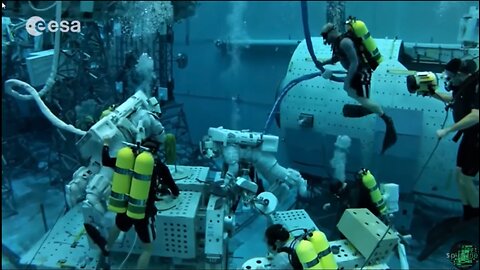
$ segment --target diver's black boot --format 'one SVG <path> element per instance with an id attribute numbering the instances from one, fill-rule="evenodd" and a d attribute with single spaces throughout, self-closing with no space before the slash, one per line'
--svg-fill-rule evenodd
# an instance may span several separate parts
<path id="1" fill-rule="evenodd" d="M 455 231 L 457 225 L 462 223 L 462 217 L 451 217 L 441 221 L 437 223 L 428 231 L 425 246 L 417 257 L 417 261 L 421 261 L 425 260 L 441 246 L 445 244 L 448 241 Z"/>
<path id="2" fill-rule="evenodd" d="M 463 220 L 468 220 L 469 216 L 470 218 L 471 212 L 472 207 L 469 205 L 462 205 L 463 207 Z"/>
<path id="3" fill-rule="evenodd" d="M 101 235 L 100 231 L 98 231 L 96 227 L 91 224 L 85 223 L 84 222 L 84 227 L 87 234 L 90 238 L 101 250 L 103 254 L 108 253 L 108 252 L 106 249 L 107 244 L 107 240 Z"/>
<path id="4" fill-rule="evenodd" d="M 463 205 L 464 210 L 463 219 L 464 220 L 466 221 L 474 218 L 479 216 L 479 208 L 475 208 L 469 205 Z"/>
<path id="5" fill-rule="evenodd" d="M 380 116 L 384 121 L 386 125 L 386 131 L 383 143 L 381 154 L 384 154 L 385 151 L 396 143 L 397 139 L 397 136 L 395 128 L 392 119 L 384 113 L 384 114 Z"/>
<path id="6" fill-rule="evenodd" d="M 472 209 L 472 218 L 478 218 L 479 216 L 479 207 L 474 208 L 473 206 Z"/>

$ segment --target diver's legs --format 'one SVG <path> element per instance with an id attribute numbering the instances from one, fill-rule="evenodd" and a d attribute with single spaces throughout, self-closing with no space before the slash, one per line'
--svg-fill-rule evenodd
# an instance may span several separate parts
<path id="1" fill-rule="evenodd" d="M 464 179 L 464 175 L 462 174 L 461 170 L 462 169 L 457 167 L 457 171 L 456 180 L 459 193 L 459 197 L 461 201 L 464 206 L 469 205 L 468 194 L 466 188 Z"/>
<path id="2" fill-rule="evenodd" d="M 113 246 L 119 235 L 121 231 L 120 230 L 115 224 L 111 229 L 110 228 L 109 235 L 107 241 L 107 249 L 109 252 L 112 246 Z"/>
<path id="3" fill-rule="evenodd" d="M 136 269 L 147 269 L 149 264 L 150 259 L 152 254 L 153 248 L 153 243 L 142 243 L 143 250 L 137 261 L 137 265 Z"/>
<path id="4" fill-rule="evenodd" d="M 356 96 L 354 93 L 353 97 L 349 92 L 349 96 L 350 96 L 353 98 L 364 107 L 367 109 L 380 116 L 384 115 L 384 112 L 381 106 L 375 102 L 368 98 Z"/>
<path id="5" fill-rule="evenodd" d="M 389 116 L 385 114 L 381 106 L 376 103 L 368 98 L 358 96 L 353 90 L 347 92 L 349 96 L 353 98 L 358 102 L 364 107 L 376 114 L 385 122 L 386 127 L 386 131 L 384 139 L 381 153 L 383 154 L 386 150 L 395 144 L 397 140 L 397 136 L 393 121 Z"/>
<path id="6" fill-rule="evenodd" d="M 99 267 L 96 268 L 98 269 L 103 269 L 107 270 L 110 269 L 110 256 L 109 258 L 111 248 L 114 244 L 120 233 L 120 230 L 115 224 L 109 231 L 107 242 L 105 249 L 108 253 L 102 253 L 100 256 L 99 263 Z"/>
<path id="7" fill-rule="evenodd" d="M 348 86 L 344 82 L 344 88 L 349 96 L 354 99 L 365 108 L 378 115 L 381 117 L 384 115 L 384 112 L 380 105 L 368 98 L 370 95 L 371 71 L 366 69 L 362 69 L 356 72 L 353 76 Z"/>
<path id="8" fill-rule="evenodd" d="M 479 207 L 479 192 L 478 188 L 474 183 L 474 177 L 467 176 L 466 176 L 465 183 L 464 183 L 467 188 L 467 198 L 469 202 L 469 205 L 473 207 L 478 209 Z"/>
<path id="9" fill-rule="evenodd" d="M 463 174 L 460 170 L 458 179 L 459 185 L 459 189 L 463 189 L 461 193 L 463 198 L 462 203 L 464 207 L 464 219 L 467 220 L 476 217 L 478 217 L 479 213 L 479 192 L 477 188 L 474 183 L 474 177 Z"/>

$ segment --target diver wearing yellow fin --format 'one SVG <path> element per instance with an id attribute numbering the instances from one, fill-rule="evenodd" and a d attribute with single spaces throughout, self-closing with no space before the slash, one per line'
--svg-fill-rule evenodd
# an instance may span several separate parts
<path id="1" fill-rule="evenodd" d="M 344 117 L 362 117 L 374 113 L 381 117 L 386 125 L 386 132 L 382 149 L 382 154 L 390 147 L 396 143 L 397 137 L 393 122 L 391 118 L 385 114 L 381 106 L 377 104 L 370 99 L 370 82 L 372 73 L 382 60 L 381 55 L 377 48 L 364 23 L 360 21 L 350 17 L 346 23 L 347 29 L 346 33 L 340 34 L 336 28 L 332 23 L 328 23 L 323 26 L 321 33 L 325 44 L 331 45 L 333 51 L 331 59 L 322 62 L 322 65 L 326 65 L 333 64 L 340 61 L 342 65 L 347 71 L 347 75 L 344 82 L 344 89 L 350 97 L 356 100 L 362 106 L 346 104 L 343 109 Z M 332 71 L 326 69 L 322 76 L 326 79 L 332 78 Z"/>

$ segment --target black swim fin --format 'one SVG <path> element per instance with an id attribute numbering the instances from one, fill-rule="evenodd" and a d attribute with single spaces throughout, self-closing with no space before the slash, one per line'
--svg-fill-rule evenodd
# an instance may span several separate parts
<path id="1" fill-rule="evenodd" d="M 386 131 L 383 143 L 381 154 L 384 154 L 385 151 L 396 143 L 397 139 L 397 136 L 393 121 L 389 116 L 383 115 L 382 118 L 384 119 L 386 126 Z"/>
<path id="2" fill-rule="evenodd" d="M 452 234 L 456 224 L 460 223 L 463 220 L 459 217 L 451 217 L 453 218 L 448 218 L 438 223 L 427 233 L 426 244 L 424 248 L 421 252 L 417 257 L 418 261 L 422 261 L 426 259 L 448 240 L 448 236 Z"/>
<path id="3" fill-rule="evenodd" d="M 345 117 L 354 118 L 358 118 L 366 116 L 372 114 L 373 112 L 367 109 L 360 105 L 346 104 L 343 108 L 343 116 Z"/>

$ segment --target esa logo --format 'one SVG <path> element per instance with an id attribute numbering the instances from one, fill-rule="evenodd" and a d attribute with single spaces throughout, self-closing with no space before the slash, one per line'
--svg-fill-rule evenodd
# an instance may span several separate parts
<path id="1" fill-rule="evenodd" d="M 30 35 L 34 36 L 38 36 L 42 35 L 46 28 L 50 32 L 56 32 L 60 30 L 62 32 L 73 32 L 80 33 L 81 29 L 81 25 L 79 21 L 75 20 L 70 22 L 63 20 L 59 22 L 53 21 L 53 20 L 46 23 L 44 19 L 38 16 L 32 16 L 27 20 L 26 25 L 26 30 Z"/>

